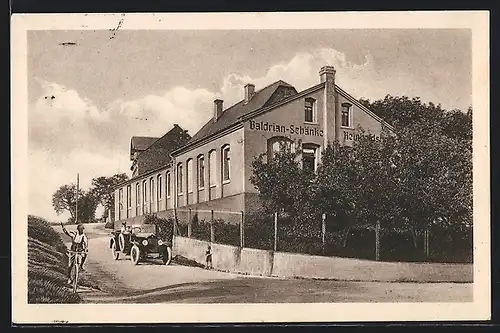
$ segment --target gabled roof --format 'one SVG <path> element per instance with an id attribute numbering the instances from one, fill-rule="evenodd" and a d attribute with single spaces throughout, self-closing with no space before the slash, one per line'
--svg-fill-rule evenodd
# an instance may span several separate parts
<path id="1" fill-rule="evenodd" d="M 150 146 L 157 140 L 160 138 L 156 137 L 135 136 L 134 136 L 131 138 L 130 153 L 130 158 L 132 161 L 133 157 L 133 153 L 136 152 L 140 152 L 145 150 Z"/>
<path id="2" fill-rule="evenodd" d="M 242 100 L 230 107 L 224 110 L 220 117 L 215 122 L 212 117 L 191 139 L 183 148 L 188 146 L 224 129 L 237 122 L 240 117 L 248 113 L 261 108 L 268 102 L 279 87 L 287 87 L 292 89 L 295 94 L 298 93 L 293 86 L 281 80 L 280 80 L 256 92 L 255 93 L 248 103 L 246 103 Z"/>
<path id="3" fill-rule="evenodd" d="M 323 88 L 325 83 L 323 82 L 299 92 L 291 85 L 281 80 L 272 84 L 255 93 L 251 99 L 247 104 L 242 100 L 223 111 L 219 119 L 215 122 L 212 117 L 191 139 L 187 144 L 173 151 L 171 155 L 176 155 L 184 151 L 190 147 L 201 144 L 204 140 L 215 135 L 219 135 L 243 122 L 268 112 L 279 106 L 290 102 Z M 335 85 L 336 91 L 373 118 L 378 121 L 385 127 L 394 132 L 394 127 L 378 116 L 337 85 Z M 277 98 L 273 97 L 280 87 L 288 88 L 291 93 L 281 96 L 277 93 Z"/>
<path id="4" fill-rule="evenodd" d="M 335 88 L 338 93 L 369 115 L 391 131 L 395 131 L 394 127 L 382 118 L 377 115 L 366 107 L 358 100 L 342 89 L 339 86 L 335 85 Z"/>
<path id="5" fill-rule="evenodd" d="M 162 149 L 163 153 L 161 157 L 165 164 L 169 163 L 171 158 L 169 153 L 185 145 L 192 137 L 181 127 L 177 124 L 173 124 L 175 125 L 165 134 L 161 137 L 156 139 L 145 149 L 143 151 L 139 152 L 138 159 L 145 155 L 152 149 Z"/>

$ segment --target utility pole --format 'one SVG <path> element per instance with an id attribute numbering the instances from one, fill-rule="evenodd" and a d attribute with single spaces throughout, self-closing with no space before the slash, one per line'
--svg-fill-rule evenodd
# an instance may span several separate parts
<path id="1" fill-rule="evenodd" d="M 79 173 L 77 173 L 76 193 L 76 209 L 75 224 L 78 224 L 78 209 L 79 191 Z"/>

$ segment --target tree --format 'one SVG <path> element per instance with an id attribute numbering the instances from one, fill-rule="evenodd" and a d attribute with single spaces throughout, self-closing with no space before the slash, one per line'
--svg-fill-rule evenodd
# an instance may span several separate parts
<path id="1" fill-rule="evenodd" d="M 472 107 L 469 107 L 466 113 L 465 113 L 460 110 L 456 109 L 451 111 L 445 112 L 442 125 L 444 134 L 451 138 L 456 139 L 470 141 L 472 140 Z"/>
<path id="2" fill-rule="evenodd" d="M 257 156 L 252 163 L 253 172 L 250 178 L 251 183 L 259 190 L 259 195 L 264 203 L 264 214 L 279 212 L 279 233 L 282 240 L 281 244 L 292 249 L 309 245 L 307 241 L 301 241 L 300 238 L 318 237 L 321 230 L 319 223 L 321 222 L 320 215 L 316 208 L 313 198 L 311 183 L 316 175 L 301 166 L 301 145 L 298 144 L 294 153 L 291 149 L 282 149 L 274 153 L 272 158 L 264 162 L 264 155 Z"/>
<path id="3" fill-rule="evenodd" d="M 84 191 L 84 195 L 79 199 L 78 206 L 78 221 L 84 223 L 90 223 L 95 222 L 95 213 L 99 202 L 92 190 Z"/>
<path id="4" fill-rule="evenodd" d="M 61 214 L 67 210 L 70 214 L 69 222 L 74 223 L 76 215 L 76 206 L 77 202 L 76 191 L 76 185 L 71 184 L 69 185 L 63 185 L 52 195 L 52 204 L 57 214 Z M 92 191 L 87 192 L 79 188 L 78 193 L 78 221 L 83 222 L 93 222 L 95 218 L 95 212 L 97 205 L 97 201 Z"/>
<path id="5" fill-rule="evenodd" d="M 447 227 L 461 227 L 457 224 L 472 225 L 472 106 L 465 113 L 457 109 L 449 111 L 442 109 L 439 105 L 422 103 L 419 98 L 395 97 L 387 95 L 384 99 L 372 102 L 368 100 L 360 100 L 364 105 L 395 126 L 399 156 L 398 164 L 399 198 L 399 205 L 402 209 L 401 214 L 402 221 L 410 228 L 415 237 L 415 230 L 426 229 L 432 224 L 439 222 Z"/>
<path id="6" fill-rule="evenodd" d="M 337 141 L 327 146 L 322 155 L 322 159 L 317 172 L 317 176 L 312 184 L 317 209 L 327 214 L 326 216 L 334 219 L 336 228 L 346 232 L 342 235 L 344 247 L 347 240 L 347 236 L 352 228 L 362 224 L 355 217 L 355 209 L 360 189 L 360 185 L 358 173 L 354 165 L 355 157 L 353 148 L 349 146 L 342 146 Z"/>
<path id="7" fill-rule="evenodd" d="M 330 145 L 325 149 L 314 186 L 315 186 L 316 201 L 321 210 L 334 218 L 337 227 L 344 230 L 343 241 L 344 247 L 351 228 L 364 228 L 376 230 L 376 258 L 379 258 L 379 242 L 381 227 L 385 230 L 391 230 L 396 224 L 397 206 L 394 205 L 394 199 L 396 195 L 394 177 L 393 156 L 395 152 L 395 140 L 391 135 L 382 134 L 383 141 L 373 141 L 360 127 L 361 137 L 351 146 L 343 146 L 336 142 Z"/>
<path id="8" fill-rule="evenodd" d="M 114 213 L 114 187 L 119 184 L 127 180 L 128 176 L 124 173 L 119 173 L 121 174 L 116 174 L 110 177 L 101 176 L 99 177 L 93 178 L 91 183 L 93 192 L 98 202 L 98 203 L 102 204 L 104 208 L 103 217 L 107 217 L 110 212 L 113 217 Z"/>
<path id="9" fill-rule="evenodd" d="M 74 220 L 76 215 L 76 185 L 71 184 L 69 185 L 63 185 L 53 194 L 52 199 L 52 203 L 55 210 L 58 215 L 66 211 L 70 212 L 71 219 Z M 78 194 L 80 198 L 83 197 L 84 193 L 80 188 Z"/>
<path id="10" fill-rule="evenodd" d="M 472 107 L 465 112 L 458 110 L 447 111 L 432 103 L 422 103 L 419 98 L 393 97 L 388 95 L 382 100 L 373 102 L 362 100 L 363 104 L 394 125 L 394 133 L 381 133 L 382 141 L 375 141 L 369 136 L 362 135 L 350 146 L 332 143 L 323 150 L 321 162 L 315 174 L 308 174 L 301 168 L 300 154 L 284 151 L 277 153 L 266 163 L 262 154 L 252 163 L 253 173 L 250 180 L 259 191 L 262 198 L 271 211 L 286 211 L 292 218 L 291 228 L 303 235 L 312 235 L 317 228 L 313 226 L 319 215 L 324 213 L 333 218 L 338 229 L 342 230 L 344 243 L 351 228 L 368 228 L 376 231 L 376 253 L 378 258 L 380 248 L 379 239 L 385 233 L 412 233 L 414 247 L 418 249 L 417 236 L 423 234 L 427 236 L 431 227 L 436 224 L 443 228 L 459 230 L 470 230 L 472 223 Z M 428 254 L 428 242 L 424 241 L 425 250 Z"/>
<path id="11" fill-rule="evenodd" d="M 397 96 L 386 95 L 384 99 L 372 102 L 367 99 L 360 99 L 361 103 L 380 117 L 389 123 L 396 127 L 406 127 L 414 123 L 424 120 L 430 121 L 436 123 L 441 121 L 445 115 L 445 110 L 441 108 L 441 105 L 430 102 L 427 104 L 423 103 L 418 97 L 411 98 L 411 99 L 406 96 L 401 97 Z"/>
<path id="12" fill-rule="evenodd" d="M 467 223 L 467 216 L 472 216 L 472 147 L 469 141 L 444 134 L 440 124 L 433 124 L 423 121 L 398 131 L 398 149 L 401 157 L 398 162 L 399 194 L 403 220 L 408 224 L 415 236 L 415 230 L 427 230 L 430 226 L 438 221 L 446 223 L 446 227 L 455 227 L 452 223 Z"/>
<path id="13" fill-rule="evenodd" d="M 300 159 L 300 153 L 287 150 L 282 150 L 274 153 L 273 157 L 268 161 L 264 161 L 265 154 L 258 155 L 252 162 L 252 174 L 250 178 L 251 183 L 258 189 L 260 198 L 263 199 L 267 209 L 271 212 L 282 211 L 295 216 L 299 210 L 300 203 L 305 201 L 304 197 L 307 193 L 308 186 L 313 176 L 314 175 L 302 169 Z"/>
<path id="14" fill-rule="evenodd" d="M 472 106 L 466 112 L 456 109 L 449 111 L 442 108 L 440 104 L 428 103 L 423 103 L 417 96 L 411 99 L 406 96 L 401 97 L 397 96 L 386 95 L 384 99 L 371 102 L 369 99 L 360 99 L 361 103 L 383 119 L 398 129 L 408 128 L 418 123 L 430 124 L 433 126 L 438 126 L 443 134 L 454 139 L 472 140 Z"/>

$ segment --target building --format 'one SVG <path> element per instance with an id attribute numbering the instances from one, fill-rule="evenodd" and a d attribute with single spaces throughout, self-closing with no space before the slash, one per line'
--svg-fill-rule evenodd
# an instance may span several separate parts
<path id="1" fill-rule="evenodd" d="M 335 84 L 335 68 L 325 65 L 319 72 L 319 84 L 299 92 L 291 85 L 281 80 L 257 91 L 252 83 L 242 87 L 244 98 L 236 104 L 225 108 L 223 100 L 214 100 L 212 118 L 195 134 L 191 137 L 177 125 L 162 138 L 154 140 L 150 138 L 132 138 L 130 152 L 133 163 L 133 178 L 117 186 L 115 193 L 116 222 L 124 219 L 139 222 L 144 215 L 153 212 L 161 216 L 171 214 L 174 208 L 178 211 L 196 211 L 221 210 L 249 212 L 259 206 L 258 192 L 250 182 L 251 164 L 254 157 L 262 153 L 271 154 L 285 144 L 296 147 L 301 143 L 303 167 L 316 169 L 324 146 L 335 140 L 348 145 L 359 137 L 358 124 L 375 140 L 380 140 L 380 134 L 386 128 L 391 131 L 392 127 Z"/>
<path id="2" fill-rule="evenodd" d="M 133 178 L 140 176 L 154 169 L 165 167 L 170 163 L 172 151 L 185 145 L 191 138 L 189 134 L 177 124 L 174 124 L 173 128 L 160 138 L 148 137 L 137 137 L 135 136 L 131 138 L 130 153 L 130 159 L 132 163 L 131 169 Z"/>

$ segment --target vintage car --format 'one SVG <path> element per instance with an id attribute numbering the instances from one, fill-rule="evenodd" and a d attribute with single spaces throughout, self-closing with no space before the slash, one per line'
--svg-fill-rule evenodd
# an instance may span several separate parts
<path id="1" fill-rule="evenodd" d="M 171 239 L 167 239 L 167 236 L 159 236 L 166 233 L 159 231 L 160 227 L 154 224 L 143 224 L 139 225 L 133 225 L 132 227 L 125 230 L 116 230 L 111 233 L 109 244 L 114 260 L 119 260 L 120 252 L 125 255 L 130 255 L 130 259 L 135 266 L 141 261 L 151 258 L 151 259 L 156 258 L 161 259 L 164 265 L 169 265 L 172 258 L 172 248 Z"/>

